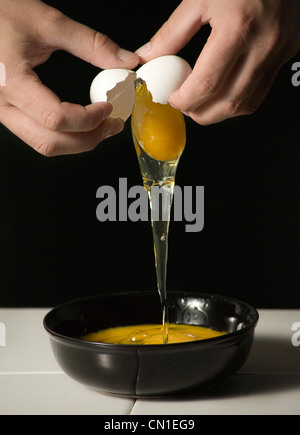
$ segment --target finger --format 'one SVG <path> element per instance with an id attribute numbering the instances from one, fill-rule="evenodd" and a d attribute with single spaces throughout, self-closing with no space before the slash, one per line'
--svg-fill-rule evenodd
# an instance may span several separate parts
<path id="1" fill-rule="evenodd" d="M 140 62 L 143 63 L 159 56 L 171 54 L 175 54 L 182 49 L 199 30 L 204 22 L 204 18 L 199 10 L 199 3 L 194 1 L 183 1 L 175 10 L 167 21 L 163 25 L 153 37 L 150 42 L 139 48 L 136 52 L 140 57 Z"/>
<path id="2" fill-rule="evenodd" d="M 55 17 L 53 26 L 50 26 L 47 34 L 46 39 L 49 44 L 57 49 L 65 50 L 79 58 L 100 68 L 126 68 L 131 69 L 136 67 L 139 62 L 139 58 L 136 54 L 122 48 L 105 35 L 71 19 L 57 11 Z"/>
<path id="3" fill-rule="evenodd" d="M 194 121 L 201 125 L 211 125 L 225 120 L 234 117 L 253 114 L 260 106 L 264 100 L 270 89 L 277 73 L 267 72 L 252 94 L 249 97 L 243 107 L 224 101 L 223 104 L 217 105 L 212 102 L 204 104 L 201 108 L 188 114 Z"/>
<path id="4" fill-rule="evenodd" d="M 180 89 L 175 92 L 170 96 L 169 101 L 171 105 L 185 112 L 194 111 L 209 99 L 213 97 L 221 86 L 232 69 L 243 51 L 244 45 L 244 41 L 236 32 L 228 33 L 228 28 L 221 25 L 216 28 L 213 28 L 209 37 L 195 65 L 192 73 L 183 84 Z M 226 33 L 226 38 L 223 37 Z"/>
<path id="5" fill-rule="evenodd" d="M 251 114 L 259 107 L 271 86 L 279 67 L 275 68 L 275 63 L 266 60 L 263 50 L 253 50 L 247 55 L 240 58 L 222 86 L 217 94 L 190 114 L 193 119 L 200 124 L 205 125 L 220 122 L 226 119 L 237 116 Z M 272 65 L 271 69 L 268 65 Z"/>
<path id="6" fill-rule="evenodd" d="M 0 121 L 12 132 L 24 142 L 41 154 L 47 157 L 61 155 L 74 154 L 89 151 L 95 148 L 101 142 L 107 138 L 112 136 L 123 130 L 124 124 L 121 120 L 109 118 L 105 119 L 98 127 L 91 131 L 87 132 L 62 132 L 50 131 L 22 112 L 18 109 L 12 106 L 1 107 L 0 114 Z"/>
<path id="7" fill-rule="evenodd" d="M 260 82 L 249 99 L 247 103 L 246 110 L 246 114 L 250 114 L 257 110 L 263 102 L 268 94 L 272 86 L 280 68 L 272 67 L 266 70 L 265 73 Z"/>
<path id="8" fill-rule="evenodd" d="M 3 93 L 7 102 L 18 108 L 46 128 L 50 130 L 59 131 L 90 131 L 96 128 L 105 118 L 109 116 L 112 110 L 112 106 L 108 103 L 102 102 L 89 105 L 85 107 L 77 104 L 73 104 L 65 102 L 61 102 L 57 96 L 52 91 L 42 84 L 34 72 L 28 66 L 28 70 L 17 76 L 13 79 L 9 79 Z"/>

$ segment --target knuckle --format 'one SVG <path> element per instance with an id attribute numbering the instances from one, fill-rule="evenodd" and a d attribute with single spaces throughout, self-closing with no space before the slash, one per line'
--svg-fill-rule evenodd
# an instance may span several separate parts
<path id="1" fill-rule="evenodd" d="M 103 47 L 103 46 L 107 45 L 110 40 L 109 40 L 108 36 L 105 35 L 99 32 L 95 31 L 94 33 L 93 31 L 93 35 L 91 39 L 92 47 L 95 51 L 96 50 Z"/>
<path id="2" fill-rule="evenodd" d="M 213 80 L 209 78 L 204 78 L 206 79 L 201 80 L 199 84 L 199 92 L 200 90 L 201 94 L 204 94 L 209 97 L 213 96 L 216 92 L 216 89 L 217 87 Z"/>
<path id="3" fill-rule="evenodd" d="M 196 96 L 195 103 L 196 105 L 196 99 L 198 103 L 200 101 L 198 100 L 205 101 L 213 97 L 217 93 L 218 89 L 218 85 L 216 81 L 209 77 L 201 77 L 195 77 L 194 79 L 193 86 L 194 96 Z M 182 100 L 179 108 L 183 111 L 190 111 L 195 110 L 196 107 L 192 104 L 189 98 L 182 96 Z"/>
<path id="4" fill-rule="evenodd" d="M 285 40 L 283 28 L 279 20 L 272 20 L 272 21 L 271 25 L 268 26 L 268 31 L 266 34 L 269 38 L 270 42 L 272 46 L 276 46 Z"/>
<path id="5" fill-rule="evenodd" d="M 168 41 L 172 37 L 172 33 L 170 27 L 170 20 L 167 20 L 162 26 L 158 34 L 157 33 L 157 38 L 158 38 L 162 41 Z"/>
<path id="6" fill-rule="evenodd" d="M 208 116 L 202 113 L 203 114 L 195 113 L 191 113 L 190 115 L 191 119 L 197 123 L 198 124 L 205 127 L 206 126 L 210 126 L 208 125 L 214 124 L 214 120 L 209 118 Z"/>
<path id="7" fill-rule="evenodd" d="M 53 142 L 45 140 L 47 139 L 45 138 L 41 138 L 43 139 L 38 140 L 37 139 L 33 145 L 33 147 L 37 152 L 45 157 L 52 157 L 56 155 L 56 152 L 57 144 Z"/>
<path id="8" fill-rule="evenodd" d="M 227 38 L 231 38 L 234 42 L 234 43 L 239 45 L 240 48 L 245 46 L 247 44 L 248 36 L 254 29 L 254 24 L 251 18 L 246 14 L 241 14 L 234 18 L 231 23 L 230 33 Z"/>
<path id="9" fill-rule="evenodd" d="M 279 27 L 275 26 L 274 26 L 272 30 L 271 30 L 266 34 L 265 34 L 263 39 L 262 39 L 261 43 L 262 49 L 263 47 L 266 52 L 266 56 L 270 55 L 269 54 L 273 55 L 277 52 L 281 51 L 286 48 L 285 47 L 285 41 L 281 34 L 281 31 Z"/>
<path id="10" fill-rule="evenodd" d="M 243 111 L 244 102 L 240 100 L 231 100 L 224 103 L 223 112 L 224 116 L 227 118 L 236 116 L 242 113 Z"/>
<path id="11" fill-rule="evenodd" d="M 225 103 L 223 113 L 225 118 L 228 118 L 243 115 L 250 115 L 254 113 L 259 107 L 260 106 L 259 102 L 249 102 L 242 100 L 232 100 Z"/>
<path id="12" fill-rule="evenodd" d="M 50 27 L 53 25 L 58 26 L 60 26 L 65 22 L 66 18 L 66 17 L 62 12 L 55 8 L 50 6 L 45 9 L 44 18 L 44 22 L 49 23 Z"/>
<path id="13" fill-rule="evenodd" d="M 93 62 L 93 57 L 97 55 L 98 52 L 102 50 L 109 46 L 111 42 L 110 38 L 104 34 L 100 33 L 101 32 L 93 31 L 91 34 L 88 30 L 86 40 L 87 52 L 90 53 L 91 58 L 89 62 Z"/>
<path id="14" fill-rule="evenodd" d="M 47 40 L 52 41 L 54 36 L 52 35 L 61 34 L 62 29 L 64 29 L 68 20 L 67 16 L 57 9 L 51 6 L 45 5 L 43 12 L 42 18 L 39 20 L 37 20 L 35 28 L 36 36 L 41 39 L 41 41 Z"/>
<path id="15" fill-rule="evenodd" d="M 250 115 L 257 111 L 260 106 L 260 102 L 250 102 L 252 103 L 247 103 L 243 111 L 243 114 L 248 115 Z"/>
<path id="16" fill-rule="evenodd" d="M 56 109 L 57 110 L 52 110 L 44 112 L 42 116 L 42 122 L 45 127 L 49 130 L 54 131 L 59 131 L 61 128 L 64 122 L 64 117 L 62 113 L 58 110 Z"/>

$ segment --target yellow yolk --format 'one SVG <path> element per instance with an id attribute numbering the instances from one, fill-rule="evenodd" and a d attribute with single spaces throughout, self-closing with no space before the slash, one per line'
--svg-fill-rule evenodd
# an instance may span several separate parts
<path id="1" fill-rule="evenodd" d="M 132 130 L 135 138 L 143 150 L 151 157 L 156 160 L 165 161 L 175 160 L 179 158 L 185 148 L 186 138 L 186 128 L 183 114 L 178 110 L 173 108 L 168 104 L 153 103 L 150 91 L 148 91 L 145 83 L 137 85 L 135 104 L 132 116 Z"/>
<path id="2" fill-rule="evenodd" d="M 86 341 L 102 343 L 119 344 L 145 345 L 158 344 L 163 344 L 163 327 L 160 325 L 133 325 L 135 326 L 116 327 L 103 330 L 98 332 L 85 335 L 82 339 Z M 209 328 L 194 325 L 172 324 L 169 326 L 168 343 L 179 343 L 207 339 L 224 335 L 227 333 L 214 330 Z"/>

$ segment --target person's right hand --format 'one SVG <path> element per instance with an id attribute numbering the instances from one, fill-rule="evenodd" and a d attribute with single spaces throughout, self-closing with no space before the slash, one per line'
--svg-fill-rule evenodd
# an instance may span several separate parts
<path id="1" fill-rule="evenodd" d="M 57 10 L 48 6 L 39 0 L 0 0 L 0 62 L 5 67 L 6 77 L 5 86 L 0 86 L 0 122 L 30 146 L 43 155 L 48 156 L 77 153 L 93 149 L 104 139 L 123 130 L 123 121 L 109 118 L 112 108 L 109 103 L 99 103 L 83 106 L 61 101 L 52 91 L 42 84 L 33 69 L 47 60 L 55 50 L 64 50 L 100 68 L 136 68 L 140 58 L 135 54 L 121 48 L 106 36 L 72 20 Z"/>
<path id="2" fill-rule="evenodd" d="M 260 105 L 268 93 L 277 74 L 283 64 L 296 55 L 300 48 L 300 0 L 183 0 L 169 18 L 148 43 L 137 51 L 143 64 L 156 57 L 168 54 L 176 54 L 201 30 L 202 25 L 209 24 L 211 28 L 210 36 L 200 52 L 192 73 L 178 90 L 170 96 L 169 103 L 191 117 L 195 121 L 202 125 L 217 123 L 229 118 L 253 113 Z"/>

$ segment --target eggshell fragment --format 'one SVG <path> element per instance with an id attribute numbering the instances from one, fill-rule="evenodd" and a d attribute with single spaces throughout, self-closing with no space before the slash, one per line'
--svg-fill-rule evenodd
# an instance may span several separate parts
<path id="1" fill-rule="evenodd" d="M 136 72 L 124 69 L 107 69 L 102 71 L 96 76 L 91 85 L 90 92 L 90 98 L 92 103 L 99 102 L 108 102 L 112 104 L 113 110 L 110 116 L 113 118 L 120 118 L 125 122 L 130 116 L 133 109 L 135 98 L 135 88 Z"/>
<path id="2" fill-rule="evenodd" d="M 192 69 L 188 62 L 180 57 L 173 55 L 166 55 L 154 59 L 148 62 L 137 70 L 137 78 L 140 78 L 146 82 L 147 88 L 151 93 L 155 103 L 167 104 L 169 96 L 175 91 L 180 88 L 183 83 L 191 73 Z"/>

